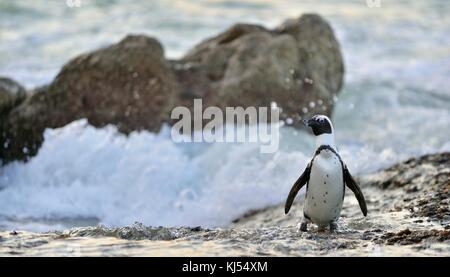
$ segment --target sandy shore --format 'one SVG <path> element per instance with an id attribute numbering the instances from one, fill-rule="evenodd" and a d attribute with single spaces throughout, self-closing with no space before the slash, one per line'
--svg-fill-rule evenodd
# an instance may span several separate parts
<path id="1" fill-rule="evenodd" d="M 297 232 L 297 226 L 302 210 L 302 197 L 298 198 L 290 214 L 284 215 L 282 204 L 260 210 L 251 211 L 234 221 L 229 227 L 221 229 L 150 227 L 137 223 L 133 226 L 118 228 L 108 228 L 100 226 L 76 228 L 60 232 L 36 233 L 21 231 L 0 231 L 0 256 L 7 256 L 318 256 L 450 256 L 450 214 L 449 205 L 450 183 L 450 153 L 443 153 L 409 160 L 377 173 L 358 178 L 367 199 L 369 214 L 365 219 L 361 214 L 357 202 L 349 190 L 347 192 L 338 233 L 320 232 L 313 226 L 307 233 Z"/>

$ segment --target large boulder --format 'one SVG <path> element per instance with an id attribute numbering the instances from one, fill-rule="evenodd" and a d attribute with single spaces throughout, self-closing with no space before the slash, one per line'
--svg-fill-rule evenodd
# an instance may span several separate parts
<path id="1" fill-rule="evenodd" d="M 26 95 L 26 89 L 17 82 L 11 79 L 3 77 L 0 77 L 0 118 L 7 115 L 14 107 L 18 105 L 24 100 Z"/>
<path id="2" fill-rule="evenodd" d="M 9 153 L 12 145 L 16 143 L 14 139 L 11 136 L 11 128 L 14 127 L 10 125 L 8 118 L 11 111 L 17 106 L 25 100 L 26 96 L 26 91 L 24 87 L 17 82 L 11 79 L 3 77 L 0 77 L 0 165 L 5 161 L 19 158 L 20 155 Z M 24 146 L 18 143 L 22 149 L 22 155 Z"/>
<path id="3" fill-rule="evenodd" d="M 332 110 L 334 98 L 342 86 L 344 67 L 339 44 L 334 35 L 331 26 L 318 15 L 306 14 L 297 19 L 289 20 L 274 30 L 268 30 L 258 25 L 238 24 L 233 26 L 223 33 L 205 41 L 197 46 L 179 61 L 173 61 L 172 65 L 181 84 L 183 99 L 189 99 L 185 102 L 188 106 L 191 98 L 203 98 L 205 104 L 218 106 L 222 108 L 226 106 L 270 106 L 273 101 L 283 110 L 282 118 L 290 117 L 295 119 L 307 114 L 320 113 L 330 115 Z"/>
<path id="4" fill-rule="evenodd" d="M 39 120 L 45 120 L 46 127 L 60 127 L 78 118 L 87 118 L 90 124 L 99 127 L 109 124 L 116 124 L 120 131 L 127 133 L 134 130 L 144 129 L 153 131 L 158 130 L 173 105 L 173 100 L 177 93 L 177 83 L 165 59 L 162 46 L 156 39 L 144 36 L 128 36 L 120 42 L 112 46 L 79 56 L 65 65 L 52 83 L 39 91 L 29 100 L 29 105 L 41 107 L 45 109 Z M 28 107 L 24 105 L 16 112 L 21 112 Z"/>
<path id="5" fill-rule="evenodd" d="M 5 162 L 16 159 L 24 159 L 36 153 L 43 140 L 43 131 L 47 128 L 54 128 L 61 127 L 77 119 L 86 118 L 90 124 L 99 127 L 109 124 L 115 124 L 119 130 L 125 133 L 142 129 L 156 131 L 168 117 L 175 97 L 178 93 L 177 82 L 164 57 L 163 49 L 160 43 L 155 39 L 144 36 L 128 36 L 117 44 L 86 54 L 77 57 L 65 65 L 52 83 L 48 85 L 37 89 L 20 105 L 11 111 L 7 119 L 3 121 L 0 127 L 3 132 L 1 139 L 1 159 Z"/>

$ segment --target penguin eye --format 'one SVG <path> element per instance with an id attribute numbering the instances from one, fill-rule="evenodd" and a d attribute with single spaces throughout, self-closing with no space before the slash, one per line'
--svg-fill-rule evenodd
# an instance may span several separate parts
<path id="1" fill-rule="evenodd" d="M 324 120 L 323 118 L 319 118 L 318 120 L 321 124 L 322 122 L 323 124 Z"/>

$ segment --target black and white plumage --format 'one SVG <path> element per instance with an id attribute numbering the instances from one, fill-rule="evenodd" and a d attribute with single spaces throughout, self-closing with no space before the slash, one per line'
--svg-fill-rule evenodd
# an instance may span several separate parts
<path id="1" fill-rule="evenodd" d="M 342 206 L 345 193 L 345 185 L 350 188 L 357 198 L 359 205 L 364 216 L 367 216 L 367 208 L 364 196 L 360 188 L 351 175 L 347 167 L 337 151 L 334 140 L 334 132 L 332 124 L 328 117 L 321 115 L 316 115 L 304 123 L 311 128 L 316 138 L 317 148 L 313 157 L 302 174 L 294 184 L 290 191 L 285 204 L 285 213 L 288 213 L 296 195 L 304 185 L 307 185 L 304 207 L 304 217 L 300 227 L 300 231 L 306 231 L 308 222 L 312 222 L 318 225 L 319 229 L 323 229 L 329 225 L 332 231 L 336 229 L 336 221 L 340 216 Z"/>

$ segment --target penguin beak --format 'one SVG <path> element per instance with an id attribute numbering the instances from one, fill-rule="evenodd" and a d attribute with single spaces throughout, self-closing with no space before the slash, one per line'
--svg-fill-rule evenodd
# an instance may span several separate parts
<path id="1" fill-rule="evenodd" d="M 309 120 L 307 119 L 305 119 L 302 121 L 305 126 L 309 126 Z"/>
<path id="2" fill-rule="evenodd" d="M 303 122 L 304 125 L 308 127 L 312 127 L 310 126 L 315 122 L 313 120 L 309 119 L 304 119 Z"/>

